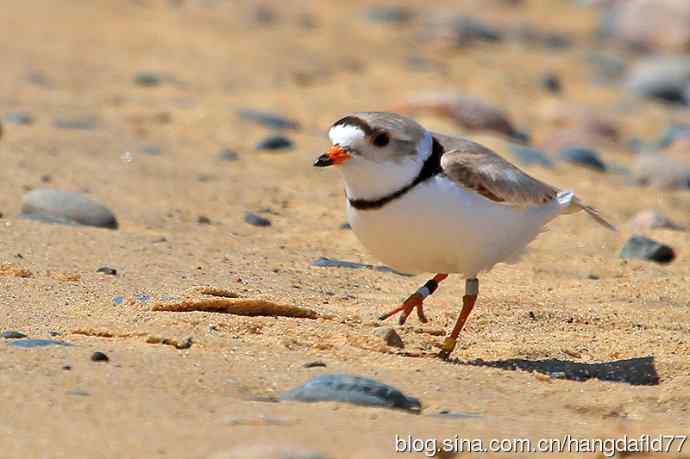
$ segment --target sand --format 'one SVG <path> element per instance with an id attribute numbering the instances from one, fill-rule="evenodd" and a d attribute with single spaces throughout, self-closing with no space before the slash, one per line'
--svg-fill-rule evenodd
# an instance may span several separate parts
<path id="1" fill-rule="evenodd" d="M 525 167 L 531 174 L 563 188 L 571 188 L 622 227 L 619 233 L 605 231 L 584 215 L 561 217 L 535 243 L 519 265 L 501 265 L 481 277 L 481 296 L 451 361 L 404 356 L 403 352 L 433 351 L 458 314 L 464 280 L 451 276 L 425 305 L 431 323 L 421 325 L 414 316 L 398 330 L 406 349 L 387 347 L 375 333 L 376 318 L 426 281 L 426 276 L 406 277 L 369 269 L 317 268 L 309 264 L 322 256 L 376 265 L 351 232 L 338 228 L 345 220 L 342 186 L 335 170 L 313 170 L 310 162 L 329 145 L 324 134 L 330 123 L 349 110 L 387 109 L 422 90 L 453 90 L 482 98 L 500 107 L 539 144 L 561 128 L 551 115 L 554 106 L 586 107 L 613 120 L 624 137 L 657 135 L 669 120 L 688 116 L 659 105 L 627 99 L 621 88 L 595 84 L 584 59 L 596 21 L 596 11 L 567 2 L 532 0 L 517 8 L 497 1 L 462 1 L 462 10 L 501 24 L 525 22 L 571 34 L 579 45 L 563 52 L 516 44 L 481 44 L 460 50 L 419 42 L 420 19 L 401 26 L 368 23 L 365 1 L 273 2 L 274 22 L 257 23 L 252 2 L 7 0 L 0 17 L 1 109 L 30 112 L 36 119 L 30 127 L 5 124 L 0 167 L 0 330 L 18 330 L 34 338 L 59 339 L 72 345 L 22 349 L 0 342 L 0 441 L 2 457 L 205 458 L 251 456 L 247 448 L 272 446 L 315 450 L 330 458 L 396 458 L 394 436 L 422 438 L 559 438 L 567 434 L 580 439 L 690 433 L 690 234 L 655 229 L 644 233 L 675 248 L 678 258 L 668 266 L 618 259 L 619 250 L 632 231 L 624 224 L 638 211 L 651 208 L 689 227 L 690 195 L 687 191 L 664 191 L 627 185 L 624 178 L 558 163 L 555 168 Z M 376 378 L 422 400 L 422 414 L 330 403 L 308 404 L 271 401 L 316 374 L 342 372 Z M 118 230 L 50 225 L 18 218 L 23 193 L 38 186 L 84 192 L 112 209 L 121 224 Z M 219 312 L 155 310 L 154 305 L 207 285 L 243 298 L 316 311 L 318 318 L 256 317 Z M 237 117 L 242 106 L 273 111 L 300 121 L 301 130 L 284 132 L 297 146 L 288 152 L 258 152 L 253 145 L 272 131 Z M 547 94 L 537 83 L 545 69 L 561 74 L 566 89 L 560 97 Z M 604 158 L 630 167 L 634 158 L 620 143 L 601 146 Z M 94 130 L 56 129 L 55 118 L 95 118 Z M 489 132 L 465 133 L 508 156 L 505 139 Z M 142 87 L 133 82 L 136 73 L 150 70 L 166 76 L 159 87 Z M 426 115 L 419 121 L 444 132 L 464 132 L 445 119 Z M 243 222 L 244 211 L 265 211 L 271 227 L 255 227 Z M 407 61 L 413 54 L 430 60 L 432 71 L 412 71 Z M 221 161 L 216 154 L 224 147 L 239 152 L 239 161 Z M 142 154 L 141 145 L 160 145 L 160 156 Z M 104 351 L 110 362 L 91 362 L 90 355 Z M 95 272 L 102 265 L 116 268 L 116 277 Z M 468 416 L 436 416 L 443 409 Z M 453 2 L 442 1 L 433 8 L 452 7 Z M 304 368 L 316 360 L 328 366 Z"/>

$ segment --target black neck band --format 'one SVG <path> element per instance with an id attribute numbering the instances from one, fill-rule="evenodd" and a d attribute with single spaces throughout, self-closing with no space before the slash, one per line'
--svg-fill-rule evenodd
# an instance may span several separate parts
<path id="1" fill-rule="evenodd" d="M 391 202 L 403 196 L 417 185 L 434 176 L 442 173 L 441 160 L 444 150 L 442 146 L 434 136 L 432 151 L 430 155 L 425 161 L 416 178 L 409 184 L 396 191 L 377 199 L 372 200 L 360 199 L 354 199 L 348 198 L 350 205 L 358 210 L 367 210 L 378 209 Z"/>

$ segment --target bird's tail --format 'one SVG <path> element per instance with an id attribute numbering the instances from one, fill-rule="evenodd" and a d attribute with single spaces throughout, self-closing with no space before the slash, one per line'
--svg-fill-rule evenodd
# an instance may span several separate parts
<path id="1" fill-rule="evenodd" d="M 563 212 L 568 214 L 571 213 L 575 213 L 583 210 L 598 223 L 608 229 L 613 231 L 617 231 L 616 227 L 607 221 L 601 214 L 599 210 L 582 202 L 572 191 L 562 191 L 558 193 L 557 198 L 559 204 Z"/>

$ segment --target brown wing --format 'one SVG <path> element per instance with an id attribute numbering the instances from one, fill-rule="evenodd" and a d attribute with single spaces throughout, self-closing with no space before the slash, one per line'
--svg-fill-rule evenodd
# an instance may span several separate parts
<path id="1" fill-rule="evenodd" d="M 486 147 L 465 139 L 433 134 L 443 147 L 445 151 L 441 158 L 441 166 L 444 172 L 449 178 L 465 188 L 470 189 L 490 200 L 518 206 L 541 205 L 555 198 L 559 190 L 530 176 Z"/>

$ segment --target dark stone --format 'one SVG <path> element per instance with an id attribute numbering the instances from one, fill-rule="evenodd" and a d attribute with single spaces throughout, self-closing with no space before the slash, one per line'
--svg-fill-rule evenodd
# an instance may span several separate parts
<path id="1" fill-rule="evenodd" d="M 553 165 L 553 163 L 546 153 L 541 150 L 532 147 L 516 144 L 510 144 L 509 147 L 510 152 L 518 159 L 518 161 L 524 165 L 539 165 L 550 169 Z"/>
<path id="2" fill-rule="evenodd" d="M 289 401 L 316 402 L 321 401 L 335 401 L 349 403 L 357 405 L 396 408 L 417 412 L 421 411 L 421 405 L 418 399 L 406 396 L 396 388 L 379 382 L 372 379 L 344 374 L 322 374 L 309 380 L 302 385 L 282 395 L 280 400 Z"/>
<path id="3" fill-rule="evenodd" d="M 163 81 L 163 77 L 159 73 L 153 72 L 138 72 L 134 77 L 134 83 L 140 86 L 146 87 L 150 87 L 159 86 Z"/>
<path id="4" fill-rule="evenodd" d="M 561 92 L 562 88 L 560 77 L 556 74 L 552 72 L 548 72 L 542 75 L 541 82 L 542 87 L 548 91 L 557 94 Z"/>
<path id="5" fill-rule="evenodd" d="M 23 112 L 8 112 L 2 119 L 5 123 L 9 124 L 24 125 L 28 125 L 33 124 L 34 120 L 33 116 L 31 114 Z"/>
<path id="6" fill-rule="evenodd" d="M 239 154 L 236 152 L 232 150 L 227 148 L 222 148 L 218 153 L 218 157 L 220 160 L 227 161 L 235 161 L 239 159 Z"/>
<path id="7" fill-rule="evenodd" d="M 205 224 L 207 225 L 211 224 L 211 221 L 209 217 L 202 215 L 198 217 L 197 222 L 197 223 L 201 224 Z"/>
<path id="8" fill-rule="evenodd" d="M 597 152 L 591 149 L 584 147 L 569 147 L 561 150 L 558 154 L 559 159 L 599 171 L 605 171 L 606 167 L 605 163 L 600 158 Z"/>
<path id="9" fill-rule="evenodd" d="M 277 114 L 247 108 L 239 109 L 239 116 L 243 119 L 255 122 L 266 127 L 274 129 L 299 129 L 299 123 Z"/>
<path id="10" fill-rule="evenodd" d="M 43 339 L 19 339 L 7 343 L 11 346 L 21 348 L 33 348 L 37 347 L 58 346 L 70 346 L 70 344 L 66 342 L 57 340 Z"/>
<path id="11" fill-rule="evenodd" d="M 321 361 L 315 361 L 311 362 L 308 362 L 303 365 L 304 367 L 305 368 L 327 367 L 327 364 Z"/>
<path id="12" fill-rule="evenodd" d="M 339 228 L 343 230 L 350 230 L 352 229 L 350 224 L 347 222 L 346 222 L 339 225 Z"/>
<path id="13" fill-rule="evenodd" d="M 116 276 L 117 274 L 117 270 L 113 268 L 107 266 L 103 266 L 103 267 L 98 268 L 96 272 L 101 273 L 108 275 Z"/>
<path id="14" fill-rule="evenodd" d="M 256 144 L 256 149 L 261 150 L 272 150 L 289 149 L 293 147 L 294 143 L 288 138 L 284 136 L 280 135 L 272 135 L 263 139 Z"/>
<path id="15" fill-rule="evenodd" d="M 91 355 L 91 361 L 98 362 L 107 362 L 109 361 L 109 357 L 104 353 L 99 351 L 95 352 Z"/>
<path id="16" fill-rule="evenodd" d="M 407 8 L 397 5 L 385 5 L 383 6 L 376 6 L 370 7 L 367 11 L 367 17 L 369 21 L 377 23 L 402 24 L 410 21 L 414 17 L 414 12 Z"/>
<path id="17" fill-rule="evenodd" d="M 263 227 L 271 226 L 271 221 L 266 218 L 249 211 L 245 211 L 244 218 L 245 222 L 254 226 Z"/>
<path id="18" fill-rule="evenodd" d="M 70 117 L 72 118 L 62 117 L 56 118 L 53 122 L 54 127 L 62 129 L 81 130 L 90 130 L 95 129 L 98 125 L 98 121 L 96 117 L 87 115 L 80 117 Z"/>
<path id="19" fill-rule="evenodd" d="M 637 259 L 658 262 L 656 263 L 667 264 L 674 260 L 675 256 L 675 252 L 671 247 L 640 235 L 633 235 L 627 240 L 620 253 L 620 257 L 626 259 Z"/>
<path id="20" fill-rule="evenodd" d="M 25 338 L 28 336 L 20 332 L 13 330 L 7 330 L 0 333 L 0 337 L 1 337 L 5 339 L 18 339 Z"/>
<path id="21" fill-rule="evenodd" d="M 453 30 L 455 38 L 455 45 L 460 47 L 465 46 L 477 41 L 482 42 L 500 42 L 503 38 L 503 33 L 497 28 L 475 18 L 460 15 L 456 17 L 453 22 Z"/>
<path id="22" fill-rule="evenodd" d="M 626 86 L 628 90 L 641 96 L 669 103 L 684 105 L 690 105 L 690 57 L 684 56 L 664 56 L 650 58 L 641 61 L 630 71 L 626 81 Z"/>
<path id="23" fill-rule="evenodd" d="M 80 193 L 42 188 L 30 191 L 23 196 L 22 216 L 52 223 L 69 223 L 113 229 L 118 227 L 117 220 L 110 210 Z"/>

